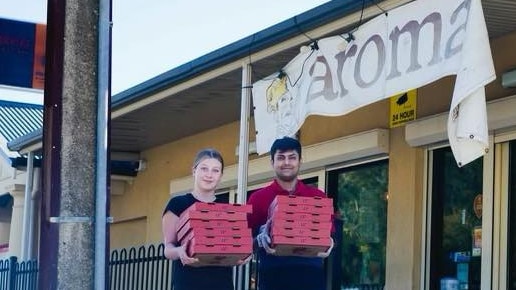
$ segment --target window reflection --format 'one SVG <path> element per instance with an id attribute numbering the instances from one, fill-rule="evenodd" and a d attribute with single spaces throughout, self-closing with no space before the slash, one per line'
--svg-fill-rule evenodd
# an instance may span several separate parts
<path id="1" fill-rule="evenodd" d="M 509 206 L 508 221 L 509 225 L 508 244 L 508 261 L 507 261 L 509 270 L 508 273 L 508 280 L 507 285 L 508 289 L 516 289 L 516 141 L 510 141 L 509 166 Z"/>
<path id="2" fill-rule="evenodd" d="M 334 171 L 329 173 L 329 192 L 334 194 L 333 198 L 336 202 L 337 216 L 337 244 L 340 251 L 334 253 L 333 290 L 350 289 L 382 289 L 385 282 L 385 262 L 387 215 L 388 162 L 385 160 L 364 165 Z"/>
<path id="3" fill-rule="evenodd" d="M 479 289 L 480 285 L 481 256 L 482 216 L 483 160 L 480 158 L 460 168 L 457 165 L 449 147 L 433 151 L 432 201 L 431 222 L 430 279 L 430 289 L 440 289 L 441 284 L 457 285 L 457 289 Z"/>

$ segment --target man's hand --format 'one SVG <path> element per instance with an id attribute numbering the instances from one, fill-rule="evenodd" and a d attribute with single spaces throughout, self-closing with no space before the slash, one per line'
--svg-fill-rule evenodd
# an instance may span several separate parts
<path id="1" fill-rule="evenodd" d="M 325 252 L 321 252 L 317 253 L 317 256 L 321 258 L 326 258 L 330 255 L 332 250 L 334 246 L 334 243 L 333 238 L 330 237 L 331 241 L 330 247 Z"/>
<path id="2" fill-rule="evenodd" d="M 267 253 L 271 254 L 275 253 L 275 249 L 271 248 L 270 243 L 271 245 L 271 239 L 269 235 L 269 229 L 270 221 L 268 220 L 265 224 L 260 227 L 260 229 L 259 233 L 256 238 L 258 246 L 264 248 Z"/>

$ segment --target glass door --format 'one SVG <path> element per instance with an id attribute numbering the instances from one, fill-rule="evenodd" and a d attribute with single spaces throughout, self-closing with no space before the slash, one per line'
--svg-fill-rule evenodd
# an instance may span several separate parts
<path id="1" fill-rule="evenodd" d="M 509 159 L 508 198 L 508 231 L 507 252 L 508 256 L 507 261 L 508 270 L 507 285 L 507 289 L 513 290 L 516 289 L 516 140 L 512 140 L 514 141 L 509 142 Z"/>
<path id="2" fill-rule="evenodd" d="M 429 289 L 466 289 L 470 290 L 481 289 L 482 254 L 482 237 L 483 233 L 482 222 L 484 169 L 483 164 L 484 159 L 480 158 L 460 168 L 457 165 L 450 148 L 446 147 L 432 151 L 431 176 L 431 201 L 430 218 L 431 228 L 430 250 Z"/>
<path id="3" fill-rule="evenodd" d="M 386 238 L 387 229 L 388 175 L 388 160 L 383 160 L 336 170 L 328 172 L 328 192 L 334 200 L 336 212 L 336 220 L 335 247 L 332 254 L 332 290 L 383 289 L 385 284 Z"/>

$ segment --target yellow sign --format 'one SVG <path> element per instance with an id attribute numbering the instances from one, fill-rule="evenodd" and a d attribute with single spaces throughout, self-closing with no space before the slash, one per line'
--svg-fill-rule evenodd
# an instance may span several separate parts
<path id="1" fill-rule="evenodd" d="M 416 118 L 417 90 L 412 90 L 407 92 L 390 97 L 390 128 L 398 127 L 409 121 L 415 120 Z"/>

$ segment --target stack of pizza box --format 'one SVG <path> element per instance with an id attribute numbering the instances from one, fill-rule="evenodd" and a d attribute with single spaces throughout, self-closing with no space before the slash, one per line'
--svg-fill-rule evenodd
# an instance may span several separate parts
<path id="1" fill-rule="evenodd" d="M 270 232 L 273 247 L 276 251 L 275 254 L 282 256 L 295 256 L 312 257 L 317 256 L 317 253 L 327 251 L 332 243 L 331 237 L 333 209 L 333 202 L 331 198 L 321 197 L 310 197 L 278 195 L 269 206 L 269 218 L 271 219 Z"/>
<path id="2" fill-rule="evenodd" d="M 186 245 L 188 255 L 199 259 L 199 262 L 192 264 L 192 266 L 232 266 L 237 265 L 238 261 L 246 258 L 252 254 L 252 234 L 247 221 L 247 214 L 252 212 L 252 206 L 250 205 L 196 202 L 181 214 L 178 223 L 179 225 L 177 234 L 178 240 L 182 245 Z"/>

